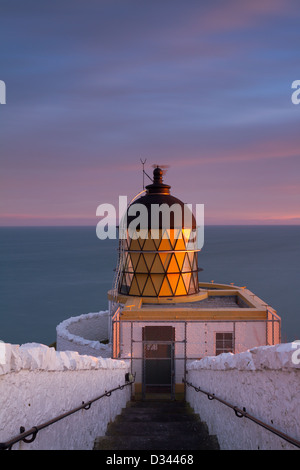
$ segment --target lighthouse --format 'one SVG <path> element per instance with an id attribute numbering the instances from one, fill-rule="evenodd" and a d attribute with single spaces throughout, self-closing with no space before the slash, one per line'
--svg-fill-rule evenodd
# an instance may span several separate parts
<path id="1" fill-rule="evenodd" d="M 164 182 L 162 169 L 158 165 L 154 169 L 151 183 L 130 203 L 120 223 L 119 252 L 113 287 L 108 293 L 110 341 L 112 348 L 112 357 L 116 359 L 126 359 L 130 361 L 131 373 L 135 375 L 134 399 L 149 399 L 153 397 L 166 397 L 170 399 L 184 399 L 187 362 L 226 353 L 238 353 L 257 346 L 280 343 L 280 319 L 275 311 L 245 287 L 218 283 L 200 279 L 205 273 L 198 265 L 199 245 L 197 241 L 197 228 L 196 219 L 191 207 L 171 194 L 171 186 Z"/>

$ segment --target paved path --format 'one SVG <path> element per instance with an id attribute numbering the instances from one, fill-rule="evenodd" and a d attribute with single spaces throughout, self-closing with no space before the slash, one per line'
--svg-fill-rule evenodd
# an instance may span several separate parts
<path id="1" fill-rule="evenodd" d="M 208 434 L 207 426 L 203 423 L 186 402 L 176 401 L 131 401 L 117 418 L 109 425 L 105 436 L 97 438 L 95 442 L 94 450 L 210 450 L 218 450 L 219 446 L 216 437 Z"/>

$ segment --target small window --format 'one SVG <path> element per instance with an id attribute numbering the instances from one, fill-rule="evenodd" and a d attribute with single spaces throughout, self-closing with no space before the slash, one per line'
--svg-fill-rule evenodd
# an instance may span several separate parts
<path id="1" fill-rule="evenodd" d="M 216 333 L 216 355 L 223 353 L 233 352 L 233 333 Z"/>

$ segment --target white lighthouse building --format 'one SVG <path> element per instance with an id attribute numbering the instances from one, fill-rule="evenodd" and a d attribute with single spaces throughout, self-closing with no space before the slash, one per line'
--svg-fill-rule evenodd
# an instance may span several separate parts
<path id="1" fill-rule="evenodd" d="M 280 343 L 281 320 L 275 311 L 247 289 L 243 287 L 205 282 L 199 279 L 198 254 L 196 235 L 196 221 L 192 213 L 188 218 L 174 213 L 179 208 L 184 215 L 187 209 L 184 203 L 170 194 L 170 186 L 163 183 L 163 171 L 157 167 L 153 173 L 153 183 L 147 186 L 145 193 L 133 202 L 129 207 L 122 228 L 123 232 L 119 244 L 119 257 L 114 288 L 108 293 L 109 305 L 110 338 L 114 359 L 130 359 L 131 371 L 136 376 L 134 394 L 136 399 L 141 398 L 146 399 L 154 394 L 166 395 L 173 399 L 185 396 L 185 389 L 182 380 L 186 376 L 187 362 L 228 352 L 237 353 L 262 345 L 272 345 Z M 140 212 L 143 207 L 148 215 L 143 225 L 132 231 L 131 224 L 136 207 Z M 161 217 L 153 218 L 153 209 L 159 207 L 169 208 L 169 218 L 167 222 Z"/>
<path id="2" fill-rule="evenodd" d="M 132 401 L 153 399 L 152 406 L 156 398 L 181 401 L 173 406 L 189 404 L 206 424 L 210 435 L 216 435 L 221 449 L 289 449 L 299 447 L 299 382 L 300 356 L 299 341 L 281 345 L 281 319 L 273 309 L 245 287 L 206 282 L 198 265 L 199 251 L 195 218 L 191 212 L 185 217 L 185 204 L 170 194 L 170 187 L 164 183 L 162 170 L 158 167 L 154 169 L 152 182 L 129 206 L 120 227 L 118 262 L 113 287 L 108 293 L 108 310 L 68 318 L 58 325 L 56 348 L 34 343 L 21 345 L 0 344 L 0 394 L 2 398 L 0 436 L 0 449 L 91 449 L 103 439 L 105 445 L 108 426 L 125 409 L 131 410 Z M 168 208 L 169 219 L 151 217 L 156 207 Z M 134 223 L 135 209 L 147 216 Z M 141 401 L 134 405 L 149 408 L 148 404 Z M 173 448 L 181 448 L 175 435 Z M 146 428 L 147 440 L 150 432 Z"/>

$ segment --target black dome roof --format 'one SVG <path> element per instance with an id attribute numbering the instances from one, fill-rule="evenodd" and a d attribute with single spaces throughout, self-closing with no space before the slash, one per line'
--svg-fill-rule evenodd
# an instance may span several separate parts
<path id="1" fill-rule="evenodd" d="M 163 178 L 162 180 L 163 173 L 161 169 L 158 167 L 153 170 L 153 183 L 147 186 L 146 187 L 147 193 L 136 200 L 127 208 L 127 226 L 135 219 L 139 217 L 140 211 L 138 211 L 138 207 L 133 207 L 140 204 L 146 207 L 148 215 L 148 224 L 147 228 L 156 228 L 154 229 L 163 228 L 189 228 L 196 229 L 196 220 L 191 210 L 179 199 L 170 194 L 170 186 L 163 183 Z M 170 210 L 170 217 L 164 221 L 161 212 L 159 215 L 159 225 L 153 226 L 152 210 L 154 211 L 153 205 L 157 205 L 161 207 L 163 204 L 170 208 L 174 205 L 173 210 Z M 134 215 L 129 215 L 128 212 L 133 210 L 133 214 L 136 211 L 138 212 Z"/>

